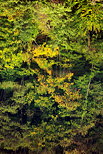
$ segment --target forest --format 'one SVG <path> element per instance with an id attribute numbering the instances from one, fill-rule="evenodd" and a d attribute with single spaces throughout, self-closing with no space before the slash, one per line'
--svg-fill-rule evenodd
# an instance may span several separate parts
<path id="1" fill-rule="evenodd" d="M 0 154 L 103 154 L 103 0 L 0 0 Z"/>

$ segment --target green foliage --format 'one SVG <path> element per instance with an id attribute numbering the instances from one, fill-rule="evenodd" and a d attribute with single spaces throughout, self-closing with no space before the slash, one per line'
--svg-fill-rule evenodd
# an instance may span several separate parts
<path id="1" fill-rule="evenodd" d="M 102 115 L 103 99 L 103 86 L 102 82 L 103 70 L 103 40 L 103 6 L 101 1 L 81 0 L 83 1 L 78 0 L 50 1 L 41 1 L 9 0 L 5 1 L 1 0 L 0 5 L 0 30 L 1 28 L 0 37 L 0 105 L 0 149 L 14 150 L 14 151 L 20 148 L 25 148 L 38 152 L 44 148 L 51 149 L 58 146 L 62 146 L 64 149 L 68 147 L 72 148 L 72 144 L 75 140 L 75 136 L 85 136 L 92 127 L 96 128 L 97 117 Z M 97 141 L 97 145 L 102 143 L 101 141 Z M 96 130 L 92 132 L 95 134 Z"/>

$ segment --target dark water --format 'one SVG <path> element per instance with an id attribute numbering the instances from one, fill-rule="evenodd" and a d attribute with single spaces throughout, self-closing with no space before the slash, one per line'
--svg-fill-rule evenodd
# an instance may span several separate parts
<path id="1" fill-rule="evenodd" d="M 43 151 L 40 152 L 40 151 L 33 152 L 35 151 L 31 151 L 25 148 L 23 149 L 19 149 L 16 151 L 8 150 L 0 149 L 0 154 L 64 154 L 63 149 L 63 148 L 59 146 L 54 149 L 52 150 L 48 150 L 44 149 Z"/>

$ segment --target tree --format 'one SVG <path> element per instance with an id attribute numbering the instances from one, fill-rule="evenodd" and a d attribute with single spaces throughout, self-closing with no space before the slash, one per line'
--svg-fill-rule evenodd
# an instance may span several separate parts
<path id="1" fill-rule="evenodd" d="M 81 1 L 77 0 L 73 1 L 64 0 L 63 2 L 59 1 L 39 1 L 31 1 L 9 0 L 0 4 L 0 11 L 1 30 L 0 59 L 0 76 L 1 80 L 0 85 L 0 90 L 1 94 L 0 99 L 0 119 L 1 119 L 0 123 L 1 131 L 0 129 L 1 148 L 12 150 L 16 150 L 20 148 L 27 148 L 33 151 L 39 151 L 45 148 L 49 149 L 60 146 L 66 149 L 67 147 L 72 148 L 76 136 L 85 136 L 88 132 L 96 123 L 98 115 L 102 115 L 101 109 L 103 104 L 102 89 L 102 58 L 103 60 L 102 51 L 102 18 L 103 14 L 102 11 L 103 7 L 101 1 Z"/>

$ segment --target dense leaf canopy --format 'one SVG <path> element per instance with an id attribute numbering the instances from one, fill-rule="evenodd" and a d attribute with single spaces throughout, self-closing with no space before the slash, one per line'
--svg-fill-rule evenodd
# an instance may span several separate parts
<path id="1" fill-rule="evenodd" d="M 101 135 L 103 130 L 103 121 L 101 120 L 103 116 L 103 4 L 102 0 L 44 0 L 40 1 L 26 0 L 1 0 L 0 3 L 0 80 L 0 149 L 8 152 L 17 151 L 25 148 L 27 153 L 29 151 L 37 153 L 46 149 L 47 150 L 55 149 L 53 153 L 56 151 L 59 146 L 66 154 L 70 152 L 72 154 L 84 153 L 88 154 L 93 153 L 98 153 L 102 154 L 103 135 Z M 93 145 L 87 146 L 93 141 Z"/>

